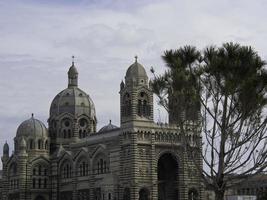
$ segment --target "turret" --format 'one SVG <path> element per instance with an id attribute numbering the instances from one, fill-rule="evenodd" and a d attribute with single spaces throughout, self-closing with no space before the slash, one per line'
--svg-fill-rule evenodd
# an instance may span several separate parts
<path id="1" fill-rule="evenodd" d="M 9 146 L 7 142 L 6 142 L 3 147 L 3 157 L 9 158 Z"/>
<path id="2" fill-rule="evenodd" d="M 120 93 L 121 99 L 120 97 L 121 111 L 121 124 L 135 120 L 140 121 L 153 121 L 153 93 L 149 86 L 148 81 L 148 77 L 146 73 L 145 69 L 137 60 L 137 55 L 135 61 L 127 70 L 125 78 L 125 85 L 123 81 L 120 86 Z"/>

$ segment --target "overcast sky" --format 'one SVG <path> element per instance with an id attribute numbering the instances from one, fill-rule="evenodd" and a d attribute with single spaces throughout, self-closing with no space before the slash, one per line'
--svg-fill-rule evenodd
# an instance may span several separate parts
<path id="1" fill-rule="evenodd" d="M 71 62 L 71 56 L 75 54 L 75 62 L 79 72 L 79 87 L 88 93 L 95 103 L 99 129 L 111 119 L 115 125 L 119 125 L 119 84 L 124 77 L 128 66 L 134 62 L 134 56 L 138 55 L 139 62 L 144 65 L 149 75 L 149 70 L 152 65 L 159 72 L 164 71 L 164 64 L 160 57 L 165 50 L 179 47 L 183 45 L 194 45 L 201 49 L 210 44 L 220 45 L 224 42 L 238 42 L 244 45 L 252 45 L 263 58 L 267 60 L 267 28 L 266 24 L 267 16 L 267 0 L 252 0 L 203 0 L 199 1 L 187 0 L 182 1 L 176 0 L 69 0 L 0 0 L 0 130 L 0 157 L 2 153 L 2 147 L 7 139 L 13 151 L 13 141 L 18 125 L 24 120 L 28 119 L 32 113 L 47 125 L 50 104 L 55 95 L 67 86 L 67 72 Z M 155 109 L 155 118 L 166 121 L 165 112 Z"/>

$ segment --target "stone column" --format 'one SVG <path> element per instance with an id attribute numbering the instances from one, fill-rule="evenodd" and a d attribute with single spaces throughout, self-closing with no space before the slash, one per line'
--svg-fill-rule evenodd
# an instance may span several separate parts
<path id="1" fill-rule="evenodd" d="M 27 173 L 26 175 L 27 170 L 27 166 L 28 154 L 26 152 L 22 152 L 18 157 L 18 166 L 19 180 L 19 184 L 20 196 L 19 194 L 20 200 L 26 200 L 28 194 L 29 196 L 30 194 L 27 190 L 27 181 L 30 181 L 28 180 L 27 179 Z"/>
<path id="2" fill-rule="evenodd" d="M 78 142 L 79 140 L 78 125 L 78 121 L 77 117 L 75 117 L 73 123 L 73 131 L 72 129 L 73 133 L 73 137 L 72 135 L 73 139 L 73 142 Z"/>
<path id="3" fill-rule="evenodd" d="M 76 166 L 73 166 L 73 170 L 72 185 L 73 189 L 72 194 L 72 200 L 77 200 L 77 194 L 78 196 L 77 191 L 77 177 L 76 170 Z"/>
<path id="4" fill-rule="evenodd" d="M 51 161 L 51 193 L 52 191 L 51 199 L 54 200 L 59 200 L 59 182 L 58 180 L 60 176 L 60 174 L 58 174 L 59 170 L 58 171 L 57 159 L 55 158 L 54 157 Z"/>
<path id="5" fill-rule="evenodd" d="M 132 180 L 131 189 L 131 199 L 137 200 L 139 196 L 138 179 L 138 159 L 137 161 L 138 155 L 137 137 L 137 133 L 134 131 L 131 135 L 131 154 L 130 154 L 132 158 L 131 162 L 132 164 Z"/>

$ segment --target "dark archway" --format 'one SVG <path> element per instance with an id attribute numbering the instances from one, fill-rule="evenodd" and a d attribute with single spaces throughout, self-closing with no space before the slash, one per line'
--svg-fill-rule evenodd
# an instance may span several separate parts
<path id="1" fill-rule="evenodd" d="M 190 190 L 189 188 L 188 195 L 188 200 L 198 200 L 199 199 L 199 195 L 197 189 L 193 188 L 191 188 Z"/>
<path id="2" fill-rule="evenodd" d="M 159 158 L 158 165 L 158 200 L 177 200 L 178 198 L 178 164 L 175 157 L 170 153 L 165 153 Z"/>
<path id="3" fill-rule="evenodd" d="M 149 200 L 150 199 L 149 196 L 150 196 L 149 191 L 147 188 L 142 188 L 141 190 L 140 188 L 139 195 L 139 200 Z"/>
<path id="4" fill-rule="evenodd" d="M 35 200 L 45 200 L 45 198 L 44 197 L 39 195 L 39 196 L 36 197 Z"/>
<path id="5" fill-rule="evenodd" d="M 123 196 L 123 200 L 130 200 L 131 198 L 130 192 L 130 188 L 124 188 Z"/>

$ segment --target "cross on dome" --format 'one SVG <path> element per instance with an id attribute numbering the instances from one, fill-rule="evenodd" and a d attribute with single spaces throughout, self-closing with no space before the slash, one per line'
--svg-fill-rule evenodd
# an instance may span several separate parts
<path id="1" fill-rule="evenodd" d="M 76 56 L 72 55 L 72 65 L 74 65 L 74 61 L 75 57 Z"/>

